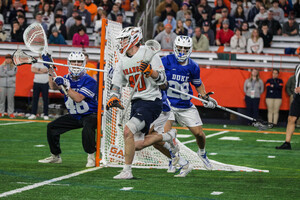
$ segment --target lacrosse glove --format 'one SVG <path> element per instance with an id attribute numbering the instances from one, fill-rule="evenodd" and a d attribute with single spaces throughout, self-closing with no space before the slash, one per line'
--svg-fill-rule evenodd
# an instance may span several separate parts
<path id="1" fill-rule="evenodd" d="M 53 62 L 51 55 L 47 53 L 48 54 L 42 54 L 42 57 L 43 61 L 49 62 Z M 49 64 L 45 64 L 44 62 L 44 66 L 46 66 L 49 70 L 50 66 Z"/>
<path id="2" fill-rule="evenodd" d="M 111 97 L 107 103 L 106 108 L 106 110 L 110 110 L 108 109 L 112 107 L 117 107 L 123 110 L 124 108 L 120 101 L 117 97 L 113 96 L 114 97 Z"/>
<path id="3" fill-rule="evenodd" d="M 69 80 L 64 78 L 60 76 L 58 76 L 54 78 L 54 82 L 59 86 L 64 86 L 66 90 L 69 90 L 70 88 L 70 84 Z"/>
<path id="4" fill-rule="evenodd" d="M 218 105 L 217 101 L 209 96 L 210 94 L 210 92 L 208 93 L 204 96 L 202 98 L 207 101 L 207 103 L 203 103 L 203 104 L 205 108 L 209 108 L 213 109 Z"/>
<path id="5" fill-rule="evenodd" d="M 146 75 L 147 79 L 150 75 L 151 77 L 151 75 L 153 72 L 151 64 L 148 64 L 144 62 L 142 62 L 139 67 L 140 72 L 141 72 Z"/>

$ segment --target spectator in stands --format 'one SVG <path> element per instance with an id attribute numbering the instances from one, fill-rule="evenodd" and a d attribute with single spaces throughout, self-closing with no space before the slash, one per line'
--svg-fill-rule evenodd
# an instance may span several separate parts
<path id="1" fill-rule="evenodd" d="M 255 17 L 259 12 L 260 11 L 260 7 L 263 5 L 261 0 L 256 0 L 255 5 L 255 6 L 251 8 L 248 14 L 248 22 L 253 22 L 253 21 Z"/>
<path id="2" fill-rule="evenodd" d="M 269 10 L 270 12 L 271 10 L 273 14 L 273 18 L 278 21 L 280 22 L 278 23 L 284 23 L 284 13 L 283 9 L 279 7 L 279 1 L 277 0 L 273 0 L 272 2 L 272 6 Z"/>
<path id="3" fill-rule="evenodd" d="M 0 14 L 0 21 L 2 21 L 3 23 L 4 19 L 4 18 L 2 14 Z"/>
<path id="4" fill-rule="evenodd" d="M 153 19 L 153 24 L 156 24 L 159 20 L 159 16 L 160 18 L 161 14 L 165 9 L 166 5 L 171 4 L 172 9 L 176 14 L 179 9 L 177 4 L 172 0 L 165 0 L 161 2 L 156 8 L 155 15 L 156 15 Z"/>
<path id="5" fill-rule="evenodd" d="M 96 17 L 97 11 L 97 5 L 93 3 L 92 4 L 92 0 L 85 0 L 85 9 L 87 9 L 91 14 L 91 19 L 93 22 L 95 15 Z"/>
<path id="6" fill-rule="evenodd" d="M 237 9 L 240 5 L 243 9 L 243 0 L 236 0 L 235 4 L 234 2 L 232 2 L 230 16 L 233 17 L 234 17 L 237 11 Z"/>
<path id="7" fill-rule="evenodd" d="M 62 16 L 66 16 L 66 18 L 68 18 L 72 16 L 73 8 L 73 4 L 68 0 L 61 0 L 56 6 L 54 12 L 56 16 L 57 13 L 55 12 L 59 9 L 63 10 L 62 11 Z"/>
<path id="8" fill-rule="evenodd" d="M 194 12 L 193 17 L 195 19 L 196 23 L 197 24 L 199 20 L 202 20 L 202 12 L 205 10 L 203 6 L 199 4 L 195 10 L 195 14 Z"/>
<path id="9" fill-rule="evenodd" d="M 300 18 L 300 0 L 296 0 L 296 1 L 293 7 L 293 10 L 296 18 Z"/>
<path id="10" fill-rule="evenodd" d="M 86 9 L 85 8 L 86 5 L 84 1 L 81 1 L 79 5 L 78 13 L 82 18 L 82 19 L 85 23 L 85 25 L 86 27 L 90 27 L 91 25 L 91 13 Z M 72 15 L 73 17 L 73 14 Z"/>
<path id="11" fill-rule="evenodd" d="M 242 24 L 242 23 L 246 21 L 246 16 L 245 18 L 243 7 L 241 6 L 237 6 L 236 11 L 234 15 L 235 27 L 237 27 L 241 28 Z"/>
<path id="12" fill-rule="evenodd" d="M 262 0 L 262 3 L 265 9 L 268 10 L 270 9 L 272 5 L 271 4 L 270 0 Z M 272 2 L 273 4 L 273 1 Z"/>
<path id="13" fill-rule="evenodd" d="M 256 69 L 252 69 L 251 71 L 250 78 L 246 79 L 246 80 L 244 83 L 245 100 L 246 104 L 247 114 L 251 117 L 257 119 L 259 115 L 259 106 L 261 94 L 263 93 L 264 89 L 264 85 L 262 80 L 260 79 L 258 70 Z"/>
<path id="14" fill-rule="evenodd" d="M 16 17 L 21 14 L 23 14 L 25 17 L 25 12 L 23 8 L 21 6 L 20 2 L 16 1 L 14 1 L 16 2 L 12 4 L 13 8 L 14 9 L 10 10 L 8 19 L 8 23 L 10 23 L 15 20 L 16 20 Z"/>
<path id="15" fill-rule="evenodd" d="M 251 0 L 243 0 L 243 7 L 245 16 L 247 21 L 248 21 L 248 15 L 250 10 L 251 10 L 253 6 Z"/>
<path id="16" fill-rule="evenodd" d="M 164 26 L 163 22 L 158 22 L 156 25 L 156 26 L 153 37 L 154 39 L 160 32 L 164 31 Z"/>
<path id="17" fill-rule="evenodd" d="M 248 39 L 247 44 L 247 52 L 250 53 L 258 53 L 256 54 L 262 53 L 264 45 L 263 47 L 263 41 L 261 37 L 259 37 L 259 34 L 258 29 L 253 29 L 251 36 L 252 37 Z"/>
<path id="18" fill-rule="evenodd" d="M 107 15 L 108 14 L 111 12 L 113 5 L 113 3 L 109 0 L 101 0 L 99 6 L 101 6 L 102 7 L 105 12 L 106 10 Z"/>
<path id="19" fill-rule="evenodd" d="M 217 3 L 215 7 L 213 8 L 212 13 L 212 18 L 215 18 L 215 16 L 217 13 L 220 14 L 222 13 L 222 9 L 225 8 L 227 8 L 228 11 L 228 9 L 224 3 L 223 0 L 217 0 Z"/>
<path id="20" fill-rule="evenodd" d="M 223 28 L 217 32 L 216 39 L 216 45 L 219 46 L 230 46 L 230 41 L 232 36 L 233 38 L 234 33 L 233 31 L 229 29 L 229 21 L 230 20 L 226 19 L 224 20 L 223 20 L 222 24 Z"/>
<path id="21" fill-rule="evenodd" d="M 118 13 L 117 16 L 116 22 L 118 22 L 122 24 L 122 28 L 125 28 L 130 26 L 130 24 L 123 20 L 123 14 L 122 13 Z"/>
<path id="22" fill-rule="evenodd" d="M 268 25 L 269 33 L 273 35 L 281 35 L 282 30 L 281 26 L 279 22 L 273 18 L 273 14 L 274 14 L 272 10 L 270 10 L 268 11 L 268 15 L 267 19 L 266 19 L 262 21 L 260 21 L 259 26 L 260 30 L 263 24 L 267 24 Z"/>
<path id="23" fill-rule="evenodd" d="M 113 5 L 111 12 L 108 14 L 107 18 L 113 21 L 116 21 L 117 14 L 120 12 L 119 9 L 120 8 L 116 5 Z"/>
<path id="24" fill-rule="evenodd" d="M 211 21 L 212 17 L 212 12 L 213 10 L 211 6 L 210 7 L 207 1 L 208 0 L 200 0 L 199 6 L 200 5 L 204 7 L 204 9 L 208 15 L 208 16 L 207 20 Z"/>
<path id="25" fill-rule="evenodd" d="M 5 60 L 0 67 L 0 117 L 4 116 L 5 108 L 5 102 L 7 98 L 7 112 L 10 118 L 15 118 L 14 114 L 14 101 L 15 87 L 17 68 L 13 63 L 12 61 L 12 57 L 9 53 L 5 56 Z"/>
<path id="26" fill-rule="evenodd" d="M 63 35 L 59 33 L 58 29 L 54 26 L 52 29 L 52 33 L 49 38 L 49 44 L 67 44 L 63 36 L 61 36 Z"/>
<path id="27" fill-rule="evenodd" d="M 277 69 L 273 69 L 272 76 L 272 78 L 267 80 L 266 85 L 267 92 L 266 93 L 266 101 L 268 112 L 268 122 L 277 125 L 279 116 L 279 112 L 282 101 L 282 93 L 283 83 L 282 79 L 278 78 L 279 74 L 279 70 Z"/>
<path id="28" fill-rule="evenodd" d="M 251 32 L 249 30 L 249 26 L 247 22 L 243 22 L 241 28 L 242 35 L 246 38 L 246 40 L 247 42 L 250 37 L 251 39 Z"/>
<path id="29" fill-rule="evenodd" d="M 38 107 L 39 98 L 40 94 L 42 94 L 43 102 L 43 108 L 44 120 L 49 120 L 48 113 L 48 107 L 49 99 L 48 101 L 49 91 L 49 87 L 48 83 L 49 81 L 48 68 L 46 67 L 41 63 L 35 63 L 31 65 L 31 70 L 34 74 L 33 87 L 32 106 L 31 111 L 31 115 L 27 118 L 31 120 L 36 118 Z M 39 58 L 39 60 L 42 60 L 41 54 Z"/>
<path id="30" fill-rule="evenodd" d="M 3 42 L 7 40 L 7 35 L 4 29 L 3 28 L 3 21 L 0 21 L 0 42 Z"/>
<path id="31" fill-rule="evenodd" d="M 94 25 L 96 21 L 101 19 L 101 16 L 104 10 L 103 7 L 98 7 L 97 9 L 97 13 L 95 17 L 93 23 L 94 21 Z"/>
<path id="32" fill-rule="evenodd" d="M 212 46 L 216 45 L 215 44 L 215 36 L 213 30 L 210 29 L 210 23 L 208 21 L 204 21 L 203 23 L 202 34 L 206 36 L 207 37 L 209 41 L 209 45 Z"/>
<path id="33" fill-rule="evenodd" d="M 14 20 L 13 25 L 11 32 L 11 42 L 24 42 L 23 39 L 23 32 L 20 28 L 20 26 L 18 22 L 19 21 L 15 21 Z"/>
<path id="34" fill-rule="evenodd" d="M 299 35 L 299 25 L 295 20 L 295 19 L 294 15 L 291 14 L 288 18 L 288 22 L 286 22 L 283 24 L 282 35 L 285 36 L 294 36 Z"/>
<path id="35" fill-rule="evenodd" d="M 45 0 L 40 0 L 39 3 L 35 4 L 33 14 L 34 19 L 35 17 L 35 16 L 38 12 L 42 12 L 44 3 L 45 3 Z"/>
<path id="36" fill-rule="evenodd" d="M 187 36 L 188 32 L 188 30 L 183 26 L 183 22 L 181 20 L 177 20 L 175 32 L 177 35 L 183 35 Z"/>
<path id="37" fill-rule="evenodd" d="M 102 26 L 102 19 L 106 19 L 107 18 L 107 14 L 106 11 L 103 10 L 99 20 L 96 20 L 95 23 L 94 28 L 94 32 L 98 32 L 98 31 Z"/>
<path id="38" fill-rule="evenodd" d="M 43 14 L 41 13 L 43 12 L 40 12 L 36 14 L 35 18 L 35 22 L 40 23 L 46 33 L 47 33 L 49 26 L 48 28 L 47 24 L 42 21 Z"/>
<path id="39" fill-rule="evenodd" d="M 267 19 L 268 15 L 268 14 L 265 10 L 264 6 L 261 6 L 260 8 L 260 12 L 255 16 L 254 21 L 254 25 L 257 29 L 258 28 L 259 22 L 264 20 Z"/>
<path id="40" fill-rule="evenodd" d="M 177 21 L 179 20 L 184 21 L 185 19 L 184 14 L 188 9 L 189 11 L 189 4 L 185 2 L 183 2 L 181 8 L 181 10 L 176 13 L 175 12 L 176 20 Z"/>
<path id="41" fill-rule="evenodd" d="M 167 15 L 171 15 L 175 18 L 174 19 L 176 18 L 176 14 L 172 9 L 171 4 L 167 4 L 164 11 L 162 12 L 159 18 L 159 22 L 163 22 L 167 17 Z"/>
<path id="42" fill-rule="evenodd" d="M 222 24 L 223 20 L 222 15 L 217 13 L 215 16 L 215 20 L 211 27 L 211 28 L 214 32 L 214 33 L 216 36 L 217 32 L 221 30 L 222 26 Z"/>
<path id="43" fill-rule="evenodd" d="M 192 38 L 193 45 L 192 49 L 196 51 L 209 51 L 209 42 L 208 38 L 204 35 L 202 35 L 200 26 L 195 28 L 195 33 L 193 37 Z"/>
<path id="44" fill-rule="evenodd" d="M 50 35 L 52 32 L 52 28 L 54 27 L 58 28 L 56 29 L 60 31 L 58 32 L 61 33 L 65 40 L 67 37 L 67 31 L 66 27 L 62 22 L 62 16 L 60 15 L 56 15 L 55 17 L 55 21 L 52 25 L 51 23 L 48 34 L 50 37 Z"/>
<path id="45" fill-rule="evenodd" d="M 46 2 L 45 2 L 43 6 L 43 8 L 41 12 L 42 14 L 42 22 L 46 24 L 49 29 L 50 27 L 50 25 L 54 23 L 54 14 L 52 10 L 51 11 L 50 3 Z"/>
<path id="46" fill-rule="evenodd" d="M 202 27 L 204 21 L 210 21 L 208 17 L 208 14 L 206 10 L 204 8 L 201 12 L 201 18 L 198 20 L 196 20 L 196 26 Z"/>
<path id="47" fill-rule="evenodd" d="M 228 10 L 227 8 L 223 8 L 221 13 L 222 17 L 222 20 L 228 19 L 229 23 L 229 29 L 234 30 L 235 26 L 235 21 L 233 17 L 229 16 Z"/>
<path id="48" fill-rule="evenodd" d="M 172 31 L 174 32 L 176 28 L 176 21 L 172 14 L 170 12 L 169 14 L 168 12 L 167 17 L 163 22 L 164 25 L 169 24 L 171 24 L 173 28 Z"/>
<path id="49" fill-rule="evenodd" d="M 173 44 L 177 35 L 173 32 L 172 31 L 172 25 L 170 24 L 166 24 L 165 26 L 165 30 L 159 33 L 154 39 L 156 40 L 161 44 L 161 48 L 164 49 L 168 49 L 172 50 L 173 48 Z"/>
<path id="50" fill-rule="evenodd" d="M 88 68 L 90 68 L 97 69 L 97 68 L 93 63 L 89 61 L 89 55 L 86 53 L 84 53 L 85 59 L 86 59 L 86 63 L 85 67 Z M 86 73 L 90 76 L 96 80 L 97 80 L 97 71 L 89 70 L 87 70 Z"/>
<path id="51" fill-rule="evenodd" d="M 68 33 L 68 40 L 72 40 L 75 33 L 79 33 L 78 32 L 81 27 L 85 27 L 84 26 L 82 23 L 82 17 L 78 15 L 79 16 L 75 17 L 75 23 L 74 25 L 70 27 L 70 29 Z"/>
<path id="52" fill-rule="evenodd" d="M 186 34 L 190 37 L 192 37 L 194 33 L 194 29 L 192 25 L 192 20 L 190 19 L 186 19 L 183 25 L 185 29 L 186 28 L 188 30 L 188 34 Z"/>
<path id="53" fill-rule="evenodd" d="M 269 31 L 268 25 L 267 24 L 263 24 L 260 32 L 260 36 L 263 40 L 264 48 L 270 48 L 271 46 L 272 41 L 273 37 L 273 36 Z"/>
<path id="54" fill-rule="evenodd" d="M 7 17 L 7 8 L 5 4 L 6 3 L 1 0 L 0 3 L 0 12 L 3 16 L 3 20 L 1 20 L 4 24 L 7 20 L 6 21 Z"/>
<path id="55" fill-rule="evenodd" d="M 94 45 L 97 47 L 99 47 L 101 43 L 101 30 L 103 29 L 99 28 L 98 31 L 93 33 L 94 36 L 95 34 L 95 38 Z"/>
<path id="56" fill-rule="evenodd" d="M 65 25 L 65 21 L 66 22 L 68 18 L 64 15 L 63 16 L 63 12 L 61 8 L 59 8 L 59 10 L 58 8 L 54 14 L 54 16 L 60 15 L 62 20 L 61 19 L 63 25 L 64 23 Z"/>
<path id="57" fill-rule="evenodd" d="M 89 37 L 86 33 L 86 28 L 83 26 L 82 26 L 78 29 L 78 33 L 75 33 L 72 40 L 72 44 L 73 46 L 77 46 L 88 47 L 89 45 Z"/>
<path id="58" fill-rule="evenodd" d="M 18 17 L 17 15 L 17 21 L 19 22 L 20 28 L 22 31 L 23 32 L 24 32 L 28 25 L 27 24 L 25 20 L 25 17 L 23 15 L 19 15 Z"/>
<path id="59" fill-rule="evenodd" d="M 236 53 L 236 52 L 243 53 L 245 52 L 246 48 L 246 39 L 242 34 L 241 29 L 237 27 L 236 29 L 235 27 L 235 33 L 233 37 L 231 37 L 230 42 L 231 52 Z"/>
<path id="60" fill-rule="evenodd" d="M 65 24 L 67 31 L 68 34 L 70 27 L 74 25 L 76 20 L 74 19 L 79 15 L 77 10 L 76 10 L 72 13 L 72 17 L 68 18 Z M 82 20 L 82 24 L 85 25 L 85 23 L 83 19 Z"/>
<path id="61" fill-rule="evenodd" d="M 291 11 L 292 11 L 292 6 L 294 5 L 289 5 L 289 2 L 286 0 L 279 0 L 279 7 L 283 9 L 284 13 L 284 16 L 287 17 L 289 16 Z"/>
<path id="62" fill-rule="evenodd" d="M 183 22 L 184 22 L 188 19 L 190 19 L 192 22 L 192 24 L 191 24 L 193 28 L 193 30 L 196 26 L 196 22 L 194 18 L 192 16 L 192 12 L 189 10 L 187 10 L 184 14 L 184 18 Z"/>

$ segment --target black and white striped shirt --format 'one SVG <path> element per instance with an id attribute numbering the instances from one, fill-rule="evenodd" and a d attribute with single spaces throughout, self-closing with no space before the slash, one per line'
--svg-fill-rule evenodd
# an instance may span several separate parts
<path id="1" fill-rule="evenodd" d="M 295 88 L 300 87 L 300 64 L 296 66 L 295 75 L 296 82 L 295 83 Z"/>

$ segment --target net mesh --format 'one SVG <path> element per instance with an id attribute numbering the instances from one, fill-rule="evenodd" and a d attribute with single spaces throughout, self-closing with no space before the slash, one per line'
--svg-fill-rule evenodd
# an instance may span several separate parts
<path id="1" fill-rule="evenodd" d="M 25 64 L 30 64 L 36 61 L 35 59 L 28 55 L 26 53 L 19 49 L 14 52 L 12 56 L 13 57 L 12 61 L 13 60 L 14 65 L 19 66 Z"/>
<path id="2" fill-rule="evenodd" d="M 105 166 L 116 167 L 122 167 L 124 164 L 124 157 L 125 153 L 124 151 L 123 128 L 118 126 L 123 111 L 117 108 L 113 108 L 108 111 L 106 109 L 103 116 L 102 127 L 103 137 L 101 141 L 101 145 L 102 161 Z M 133 163 L 133 167 L 138 168 L 168 168 L 169 159 L 153 147 L 151 146 L 136 152 Z M 106 34 L 105 61 L 106 61 L 105 70 L 112 72 L 118 60 L 118 54 L 115 49 L 116 45 L 116 41 L 115 38 L 122 28 L 120 24 L 112 21 L 107 21 Z M 199 158 L 196 152 L 193 151 L 177 140 L 180 148 L 180 155 L 187 159 L 193 165 L 194 169 L 198 169 L 205 170 L 203 163 Z M 213 166 L 213 170 L 236 171 L 265 171 L 252 168 L 230 165 L 211 160 Z M 112 73 L 106 73 L 105 82 L 105 88 L 104 92 L 103 105 L 105 105 L 109 99 L 112 77 Z M 122 88 L 122 105 L 126 105 L 128 99 L 132 88 L 126 87 Z M 130 107 L 129 107 L 123 121 L 123 126 L 128 121 L 130 113 Z"/>
<path id="3" fill-rule="evenodd" d="M 27 47 L 32 51 L 36 53 L 40 53 L 44 51 L 44 49 L 46 49 L 48 48 L 47 44 L 47 40 L 43 27 L 38 23 L 34 23 L 25 29 L 23 36 L 24 41 Z"/>

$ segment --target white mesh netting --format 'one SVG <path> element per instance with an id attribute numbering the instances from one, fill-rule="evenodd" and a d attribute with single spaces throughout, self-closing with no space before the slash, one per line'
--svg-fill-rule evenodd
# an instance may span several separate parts
<path id="1" fill-rule="evenodd" d="M 124 163 L 124 154 L 123 127 L 118 126 L 122 111 L 116 108 L 114 108 L 107 111 L 105 110 L 103 115 L 102 126 L 103 137 L 101 143 L 102 162 L 105 166 L 116 167 L 121 167 Z M 133 163 L 133 167 L 138 168 L 168 168 L 169 159 L 166 157 L 152 146 L 135 153 L 135 157 Z M 115 38 L 121 30 L 121 24 L 114 22 L 108 20 L 106 31 L 106 37 L 107 41 L 105 49 L 105 59 L 106 63 L 105 68 L 106 71 L 111 71 L 111 68 L 114 68 L 119 56 L 115 50 L 116 43 Z M 205 170 L 203 163 L 199 158 L 196 153 L 177 140 L 180 147 L 180 155 L 187 159 L 193 165 L 194 169 L 198 169 Z M 230 165 L 211 160 L 213 166 L 213 170 L 234 171 L 248 171 L 246 172 L 257 171 L 268 172 L 268 170 L 262 170 L 240 166 Z M 111 73 L 107 73 L 105 80 L 105 88 L 103 102 L 104 107 L 109 98 L 112 77 Z M 126 101 L 130 95 L 131 88 L 125 87 L 122 92 L 122 105 L 126 105 Z M 123 124 L 127 122 L 130 112 L 130 108 L 128 108 Z"/>

